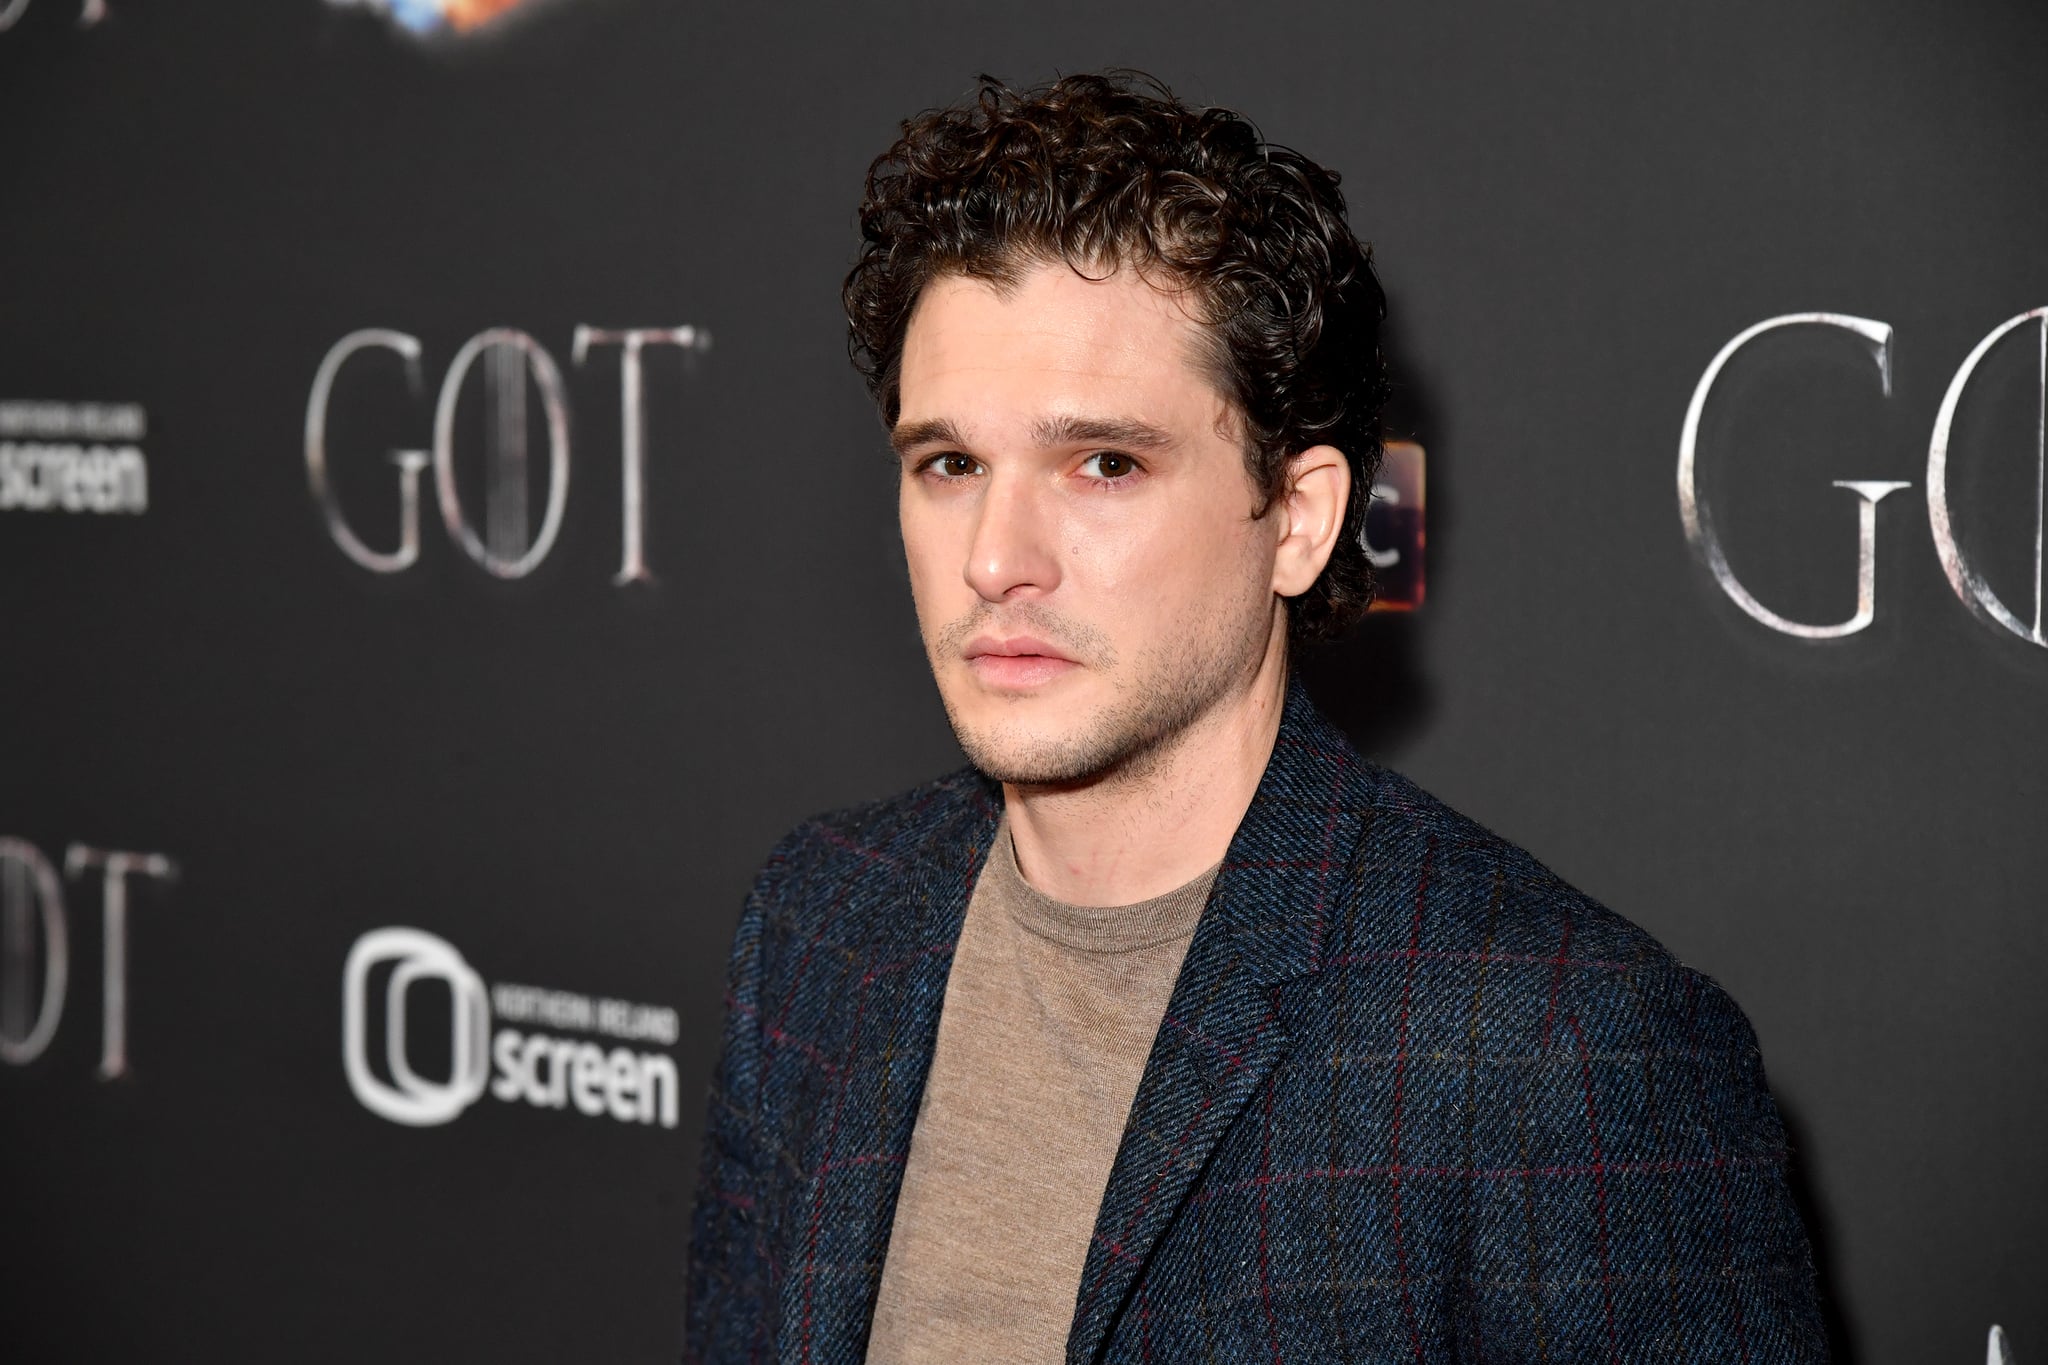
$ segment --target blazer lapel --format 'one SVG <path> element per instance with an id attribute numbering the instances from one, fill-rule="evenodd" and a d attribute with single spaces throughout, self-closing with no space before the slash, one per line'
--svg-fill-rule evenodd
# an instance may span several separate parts
<path id="1" fill-rule="evenodd" d="M 1082 1275 L 1067 1351 L 1069 1365 L 1090 1365 L 1103 1349 L 1155 1244 L 1189 1193 L 1214 1147 L 1287 1048 L 1275 1011 L 1275 988 L 1320 966 L 1327 918 L 1358 833 L 1358 803 L 1345 799 L 1361 761 L 1343 736 L 1316 712 L 1300 682 L 1291 680 L 1275 750 L 1249 809 L 1225 857 L 1172 993 L 1111 1172 Z"/>
<path id="2" fill-rule="evenodd" d="M 1001 805 L 1000 790 L 969 772 L 934 804 L 924 836 L 910 842 L 900 863 L 871 895 L 881 922 L 847 977 L 847 996 L 835 1005 L 851 1021 L 837 1046 L 842 1056 L 838 1084 L 823 1098 L 804 1158 L 808 1178 L 794 1214 L 781 1296 L 778 1358 L 785 1365 L 835 1365 L 862 1360 L 918 1107 L 931 1064 L 945 989 L 969 897 L 991 842 Z"/>

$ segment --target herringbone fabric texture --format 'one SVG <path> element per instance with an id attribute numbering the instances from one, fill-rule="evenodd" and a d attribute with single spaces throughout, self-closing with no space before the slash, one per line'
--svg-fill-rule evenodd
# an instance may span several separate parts
<path id="1" fill-rule="evenodd" d="M 1826 1358 L 1807 1246 L 1783 1179 L 1784 1138 L 1747 1021 L 1721 990 L 1517 849 L 1359 756 L 1292 685 L 1275 754 L 1220 871 L 1152 1051 L 1105 1195 L 1067 1343 L 1069 1362 L 1811 1362 Z M 708 1117 L 688 1271 L 685 1361 L 836 1365 L 861 1359 L 955 938 L 999 813 L 1000 789 L 964 772 L 889 801 L 804 824 L 776 848 L 746 904 L 732 950 L 727 1022 Z"/>

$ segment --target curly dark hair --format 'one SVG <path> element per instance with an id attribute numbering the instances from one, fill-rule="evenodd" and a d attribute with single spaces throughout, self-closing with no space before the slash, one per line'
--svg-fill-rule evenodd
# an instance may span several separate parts
<path id="1" fill-rule="evenodd" d="M 1071 76 L 1021 92 L 985 75 L 973 102 L 918 114 L 869 169 L 860 214 L 862 250 L 844 285 L 850 352 L 889 425 L 897 419 L 899 367 L 908 322 L 924 285 L 948 273 L 1014 284 L 1032 264 L 1060 261 L 1085 274 L 1132 267 L 1187 293 L 1207 336 L 1211 376 L 1243 419 L 1248 470 L 1262 516 L 1286 490 L 1287 463 L 1294 454 L 1319 444 L 1335 445 L 1349 460 L 1353 485 L 1341 534 L 1325 570 L 1307 592 L 1289 601 L 1289 634 L 1298 644 L 1334 638 L 1364 614 L 1373 596 L 1372 570 L 1361 537 L 1365 507 L 1382 455 L 1380 420 L 1389 385 L 1378 338 L 1386 304 L 1366 246 L 1348 226 L 1338 175 L 1290 149 L 1265 142 L 1250 121 L 1227 108 L 1192 109 L 1149 75 L 1122 70 Z"/>

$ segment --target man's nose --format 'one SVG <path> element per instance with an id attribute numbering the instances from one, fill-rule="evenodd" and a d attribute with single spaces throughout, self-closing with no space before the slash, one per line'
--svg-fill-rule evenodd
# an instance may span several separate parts
<path id="1" fill-rule="evenodd" d="M 978 509 L 978 516 L 964 571 L 966 581 L 985 601 L 996 602 L 1018 595 L 1045 595 L 1058 586 L 1059 576 L 1054 519 L 1047 491 L 1019 474 L 992 474 Z"/>

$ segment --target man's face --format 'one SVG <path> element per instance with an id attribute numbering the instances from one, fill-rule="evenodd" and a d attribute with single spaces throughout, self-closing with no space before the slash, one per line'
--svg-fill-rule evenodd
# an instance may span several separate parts
<path id="1" fill-rule="evenodd" d="M 1198 326 L 1176 298 L 1125 269 L 1095 281 L 1057 263 L 1033 268 L 1014 289 L 949 275 L 926 286 L 907 330 L 900 371 L 900 414 L 893 436 L 902 460 L 900 523 L 920 629 L 947 713 L 967 756 L 991 777 L 1026 785 L 1070 784 L 1118 771 L 1159 753 L 1224 700 L 1247 689 L 1269 651 L 1284 647 L 1284 611 L 1273 590 L 1280 507 L 1258 519 L 1235 414 L 1199 364 Z"/>

